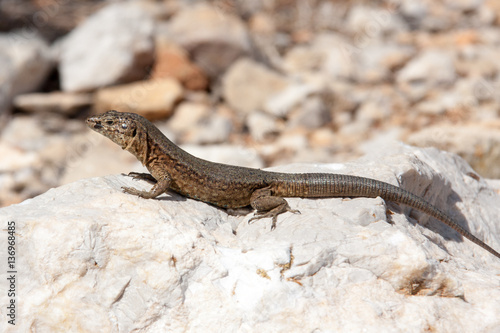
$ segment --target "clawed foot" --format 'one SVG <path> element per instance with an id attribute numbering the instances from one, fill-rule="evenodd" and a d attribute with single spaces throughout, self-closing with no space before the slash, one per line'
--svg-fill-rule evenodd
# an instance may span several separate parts
<path id="1" fill-rule="evenodd" d="M 127 174 L 122 173 L 122 175 L 131 177 L 135 180 L 145 180 L 152 183 L 156 183 L 157 181 L 151 174 L 145 173 L 131 172 Z"/>
<path id="2" fill-rule="evenodd" d="M 263 218 L 272 218 L 272 221 L 271 230 L 273 230 L 276 228 L 277 220 L 277 216 L 287 211 L 296 214 L 300 214 L 302 213 L 298 210 L 294 210 L 287 207 L 288 208 L 284 211 L 279 212 L 275 211 L 271 211 L 265 212 L 259 211 L 255 212 L 255 213 L 253 217 L 249 219 L 248 223 L 251 224 L 255 222 L 257 220 L 259 220 Z"/>

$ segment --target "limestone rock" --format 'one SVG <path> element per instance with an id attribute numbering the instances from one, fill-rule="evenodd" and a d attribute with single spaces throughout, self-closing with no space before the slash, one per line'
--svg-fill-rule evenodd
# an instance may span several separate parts
<path id="1" fill-rule="evenodd" d="M 227 142 L 231 133 L 233 127 L 231 120 L 227 117 L 222 116 L 217 114 L 213 114 L 209 117 L 205 118 L 199 125 L 196 131 L 190 131 L 184 138 L 186 142 L 197 144 L 209 144 L 222 143 Z"/>
<path id="2" fill-rule="evenodd" d="M 185 134 L 194 129 L 197 130 L 200 123 L 212 115 L 210 111 L 210 106 L 204 103 L 189 101 L 180 102 L 171 118 L 169 118 L 167 125 L 169 129 L 181 135 Z"/>
<path id="3" fill-rule="evenodd" d="M 456 77 L 453 52 L 434 49 L 428 49 L 419 54 L 405 65 L 397 74 L 397 83 L 401 90 L 407 95 L 410 100 L 418 100 L 430 91 L 438 87 L 445 87 L 452 84 Z"/>
<path id="4" fill-rule="evenodd" d="M 430 127 L 419 131 L 411 135 L 407 140 L 411 144 L 423 147 L 431 146 L 458 154 L 468 162 L 480 175 L 490 178 L 500 178 L 500 131 L 500 122 L 495 122 L 474 124 L 457 126 L 443 125 Z"/>
<path id="5" fill-rule="evenodd" d="M 359 53 L 357 60 L 358 65 L 355 69 L 355 77 L 358 82 L 367 83 L 389 82 L 392 78 L 393 72 L 404 65 L 414 55 L 415 50 L 411 47 L 394 44 L 383 43 L 382 45 L 378 44 L 365 47 L 362 52 Z"/>
<path id="6" fill-rule="evenodd" d="M 179 81 L 185 88 L 192 90 L 205 90 L 208 85 L 208 79 L 199 66 L 191 62 L 186 51 L 179 46 L 173 43 L 169 43 L 165 41 L 160 41 L 157 43 L 156 52 L 155 63 L 153 68 L 152 79 L 171 77 Z"/>
<path id="7" fill-rule="evenodd" d="M 76 139 L 72 146 L 74 150 L 72 157 L 67 159 L 68 161 L 59 180 L 61 185 L 77 181 L 83 178 L 93 177 L 132 172 L 147 172 L 147 169 L 131 154 L 123 150 L 117 145 L 103 136 L 93 131 L 86 130 L 84 134 Z"/>
<path id="8" fill-rule="evenodd" d="M 2 68 L 0 71 L 0 114 L 11 107 L 12 99 L 19 94 L 35 91 L 44 82 L 53 66 L 53 61 L 47 43 L 36 35 L 25 36 L 17 32 L 12 32 L 8 34 L 0 34 L 0 63 Z"/>
<path id="9" fill-rule="evenodd" d="M 142 79 L 147 76 L 147 70 L 153 61 L 154 53 L 154 43 L 153 38 L 154 22 L 148 11 L 139 2 L 110 4 L 93 15 L 80 25 L 61 41 L 57 45 L 57 51 L 60 59 L 59 68 L 62 90 L 67 91 L 86 91 L 93 90 L 99 87 Z"/>
<path id="10" fill-rule="evenodd" d="M 290 116 L 289 125 L 291 127 L 301 127 L 313 129 L 317 129 L 330 123 L 332 119 L 329 108 L 326 104 L 324 99 L 319 96 L 310 96 L 303 101 L 296 109 L 294 113 Z"/>
<path id="11" fill-rule="evenodd" d="M 292 109 L 295 106 L 299 104 L 308 96 L 312 94 L 320 91 L 321 87 L 316 84 L 308 83 L 300 83 L 296 82 L 298 83 L 293 83 L 281 91 L 277 92 L 271 96 L 267 99 L 263 106 L 263 110 L 275 116 L 280 117 L 286 117 Z"/>
<path id="12" fill-rule="evenodd" d="M 247 114 L 256 110 L 263 109 L 264 105 L 274 96 L 283 91 L 290 85 L 287 78 L 250 59 L 241 59 L 232 66 L 223 77 L 223 95 L 228 104 L 234 109 L 244 114 Z"/>
<path id="13" fill-rule="evenodd" d="M 444 2 L 451 8 L 457 9 L 462 11 L 465 12 L 471 12 L 476 10 L 480 8 L 479 7 L 483 5 L 484 1 L 485 0 L 460 0 L 454 1 L 448 0 Z"/>
<path id="14" fill-rule="evenodd" d="M 50 117 L 46 115 L 42 117 L 35 117 L 23 115 L 16 115 L 0 133 L 0 154 L 7 158 L 1 159 L 0 168 L 0 206 L 17 203 L 44 192 L 53 187 L 60 185 L 61 173 L 67 168 L 71 168 L 72 163 L 79 163 L 78 154 L 82 152 L 74 145 L 78 135 L 68 136 L 69 132 L 84 128 L 80 121 L 65 120 L 63 129 L 57 122 L 58 118 Z M 50 128 L 51 124 L 56 122 L 57 134 L 63 130 L 66 135 L 56 134 L 54 130 Z"/>
<path id="15" fill-rule="evenodd" d="M 170 78 L 142 81 L 100 89 L 96 94 L 94 107 L 97 113 L 101 113 L 113 109 L 122 112 L 131 112 L 139 114 L 151 119 L 161 119 L 170 116 L 176 103 L 182 98 L 183 92 L 183 88 L 177 80 Z"/>
<path id="16" fill-rule="evenodd" d="M 279 132 L 280 128 L 278 121 L 275 117 L 266 113 L 260 112 L 252 112 L 248 117 L 247 122 L 246 122 L 252 137 L 256 142 L 262 141 L 271 135 L 275 134 Z"/>
<path id="17" fill-rule="evenodd" d="M 285 56 L 283 65 L 286 71 L 291 74 L 302 73 L 315 72 L 319 71 L 330 77 L 331 80 L 342 79 L 352 79 L 356 69 L 357 56 L 362 50 L 342 35 L 330 33 L 323 33 L 315 37 L 310 46 L 296 46 L 290 49 Z"/>
<path id="18" fill-rule="evenodd" d="M 258 154 L 256 150 L 244 147 L 228 145 L 206 145 L 202 146 L 198 145 L 187 144 L 182 146 L 182 148 L 191 154 L 200 158 L 213 162 L 255 168 L 264 168 L 264 163 Z"/>
<path id="19" fill-rule="evenodd" d="M 364 43 L 371 39 L 372 40 L 378 39 L 385 34 L 390 34 L 407 30 L 407 26 L 400 16 L 393 11 L 383 8 L 378 8 L 373 6 L 361 5 L 354 5 L 349 12 L 345 24 L 345 28 L 349 31 L 355 34 L 360 38 L 365 39 Z"/>
<path id="20" fill-rule="evenodd" d="M 295 331 L 378 332 L 391 330 L 421 332 L 430 328 L 445 332 L 476 332 L 493 331 L 500 326 L 499 260 L 474 244 L 457 236 L 455 232 L 431 219 L 426 227 L 416 223 L 409 209 L 385 202 L 379 198 L 287 199 L 292 207 L 300 210 L 301 214 L 286 213 L 279 216 L 277 229 L 271 232 L 269 219 L 247 224 L 249 216 L 229 216 L 224 210 L 174 194 L 163 194 L 159 200 L 147 200 L 123 193 L 120 188 L 125 185 L 149 190 L 150 184 L 118 175 L 82 180 L 54 189 L 33 199 L 0 210 L 0 222 L 14 221 L 16 228 L 17 309 L 18 321 L 15 329 L 19 331 L 104 331 L 131 332 L 187 331 L 194 332 L 227 331 Z M 397 184 L 427 199 L 450 214 L 473 233 L 496 248 L 500 248 L 500 229 L 496 222 L 500 213 L 498 184 L 478 177 L 469 177 L 470 167 L 455 155 L 431 149 L 419 149 L 400 146 L 381 156 L 368 156 L 358 163 L 321 165 L 298 165 L 278 168 L 283 171 L 336 172 L 367 176 Z M 7 290 L 6 269 L 0 273 L 0 289 Z M 7 293 L 1 293 L 0 304 L 9 304 Z M 7 249 L 5 229 L 0 245 Z M 6 323 L 6 310 L 3 306 L 2 319 Z M 419 222 L 428 220 L 419 214 Z M 388 206 L 394 213 L 388 216 Z"/>
<path id="21" fill-rule="evenodd" d="M 250 49 L 250 41 L 244 22 L 238 17 L 229 12 L 225 12 L 204 4 L 188 6 L 175 15 L 172 19 L 168 29 L 168 34 L 171 39 L 186 49 L 190 54 L 192 59 L 212 78 L 216 78 L 222 73 L 237 59 L 241 56 L 249 53 Z"/>
<path id="22" fill-rule="evenodd" d="M 17 108 L 27 112 L 40 113 L 57 113 L 70 116 L 75 114 L 83 108 L 90 106 L 93 102 L 93 95 L 86 93 L 71 93 L 59 92 L 46 93 L 39 93 L 23 94 L 16 96 L 13 102 L 14 106 Z"/>

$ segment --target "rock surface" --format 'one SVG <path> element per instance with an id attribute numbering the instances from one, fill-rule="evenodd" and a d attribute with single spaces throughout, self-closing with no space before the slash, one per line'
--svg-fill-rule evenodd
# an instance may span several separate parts
<path id="1" fill-rule="evenodd" d="M 500 178 L 500 121 L 495 122 L 471 124 L 467 126 L 435 126 L 424 129 L 411 135 L 407 141 L 411 144 L 424 147 L 431 146 L 458 154 L 468 162 L 478 173 L 487 177 L 496 179 Z"/>
<path id="2" fill-rule="evenodd" d="M 445 86 L 452 84 L 456 76 L 454 65 L 454 60 L 453 55 L 448 52 L 440 50 L 427 50 L 416 57 L 406 64 L 397 75 L 397 81 L 401 90 L 412 100 L 419 100 L 432 89 L 439 87 L 440 85 Z"/>
<path id="3" fill-rule="evenodd" d="M 493 332 L 500 327 L 500 260 L 427 216 L 377 198 L 288 199 L 291 206 L 300 210 L 300 215 L 287 213 L 279 216 L 277 229 L 271 232 L 269 219 L 248 225 L 249 216 L 230 216 L 224 210 L 174 194 L 163 195 L 157 200 L 145 200 L 120 192 L 121 185 L 149 189 L 149 184 L 118 175 L 82 180 L 54 189 L 33 199 L 0 210 L 3 230 L 8 220 L 16 223 L 18 331 L 142 332 L 181 331 L 199 332 L 224 331 L 296 331 L 377 332 L 384 331 Z M 463 226 L 495 248 L 500 249 L 500 228 L 496 222 L 500 213 L 500 184 L 474 176 L 472 169 L 455 155 L 434 150 L 398 146 L 384 152 L 375 152 L 354 164 L 294 165 L 278 169 L 288 172 L 337 172 L 371 177 L 402 186 L 445 210 Z M 0 288 L 6 290 L 6 273 L 4 269 L 0 274 Z M 0 309 L 2 326 L 6 323 L 6 308 Z M 6 248 L 6 231 L 0 238 L 0 246 Z M 7 304 L 7 296 L 1 293 L 0 304 Z M 14 332 L 9 326 L 3 331 Z"/>
<path id="4" fill-rule="evenodd" d="M 109 87 L 99 90 L 95 98 L 95 108 L 98 113 L 102 113 L 111 109 L 116 110 L 120 110 L 120 112 L 131 112 L 136 113 L 151 119 L 159 119 L 167 117 L 171 115 L 175 105 L 181 98 L 183 93 L 183 89 L 181 85 L 177 80 L 170 78 L 164 78 L 136 82 L 117 86 Z"/>
<path id="5" fill-rule="evenodd" d="M 246 27 L 240 18 L 227 12 L 220 11 L 217 7 L 213 7 L 206 4 L 201 4 L 185 8 L 172 18 L 168 28 L 168 36 L 178 43 L 188 51 L 194 60 L 210 77 L 215 78 L 222 73 L 237 59 L 241 56 L 250 52 L 250 41 Z"/>
<path id="6" fill-rule="evenodd" d="M 0 63 L 1 67 L 0 74 L 0 114 L 10 108 L 13 98 L 19 94 L 34 91 L 39 88 L 48 75 L 53 66 L 53 61 L 51 57 L 47 43 L 36 35 L 24 36 L 14 32 L 9 34 L 0 34 Z"/>
<path id="7" fill-rule="evenodd" d="M 15 97 L 12 104 L 17 108 L 26 112 L 39 113 L 57 113 L 69 116 L 77 114 L 82 109 L 93 104 L 93 98 L 92 94 L 86 93 L 76 93 L 54 92 L 49 93 L 36 93 L 22 94 Z"/>
<path id="8" fill-rule="evenodd" d="M 224 76 L 222 86 L 224 98 L 230 106 L 239 112 L 246 114 L 262 109 L 266 103 L 278 94 L 290 87 L 290 82 L 283 76 L 250 59 L 244 58 L 234 63 Z"/>
<path id="9" fill-rule="evenodd" d="M 183 84 L 184 87 L 191 90 L 203 90 L 207 88 L 208 84 L 208 79 L 203 72 L 198 66 L 191 62 L 186 51 L 176 44 L 165 41 L 157 41 L 156 46 L 156 52 L 155 63 L 152 72 L 152 79 L 170 77 L 174 78 Z"/>
<path id="10" fill-rule="evenodd" d="M 154 54 L 154 43 L 153 39 L 154 23 L 151 15 L 145 9 L 143 4 L 137 3 L 116 3 L 107 6 L 92 16 L 63 39 L 57 46 L 60 61 L 59 68 L 62 90 L 67 91 L 87 91 L 120 82 L 127 82 L 144 78 L 153 60 Z"/>

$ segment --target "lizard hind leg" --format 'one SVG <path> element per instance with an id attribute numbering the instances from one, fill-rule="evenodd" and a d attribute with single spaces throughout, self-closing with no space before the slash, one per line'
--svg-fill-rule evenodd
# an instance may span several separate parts
<path id="1" fill-rule="evenodd" d="M 291 209 L 287 202 L 284 198 L 280 197 L 272 196 L 270 188 L 266 186 L 266 188 L 259 189 L 253 192 L 250 204 L 256 211 L 255 215 L 247 223 L 251 223 L 256 220 L 264 218 L 272 218 L 272 223 L 271 230 L 275 229 L 277 221 L 277 216 L 288 211 L 294 213 L 300 213 L 300 211 Z"/>

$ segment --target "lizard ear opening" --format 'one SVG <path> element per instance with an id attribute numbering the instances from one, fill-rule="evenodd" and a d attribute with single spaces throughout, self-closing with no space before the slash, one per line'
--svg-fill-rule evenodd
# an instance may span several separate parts
<path id="1" fill-rule="evenodd" d="M 132 133 L 132 136 L 135 137 L 137 133 L 137 129 L 136 131 L 135 127 Z"/>

